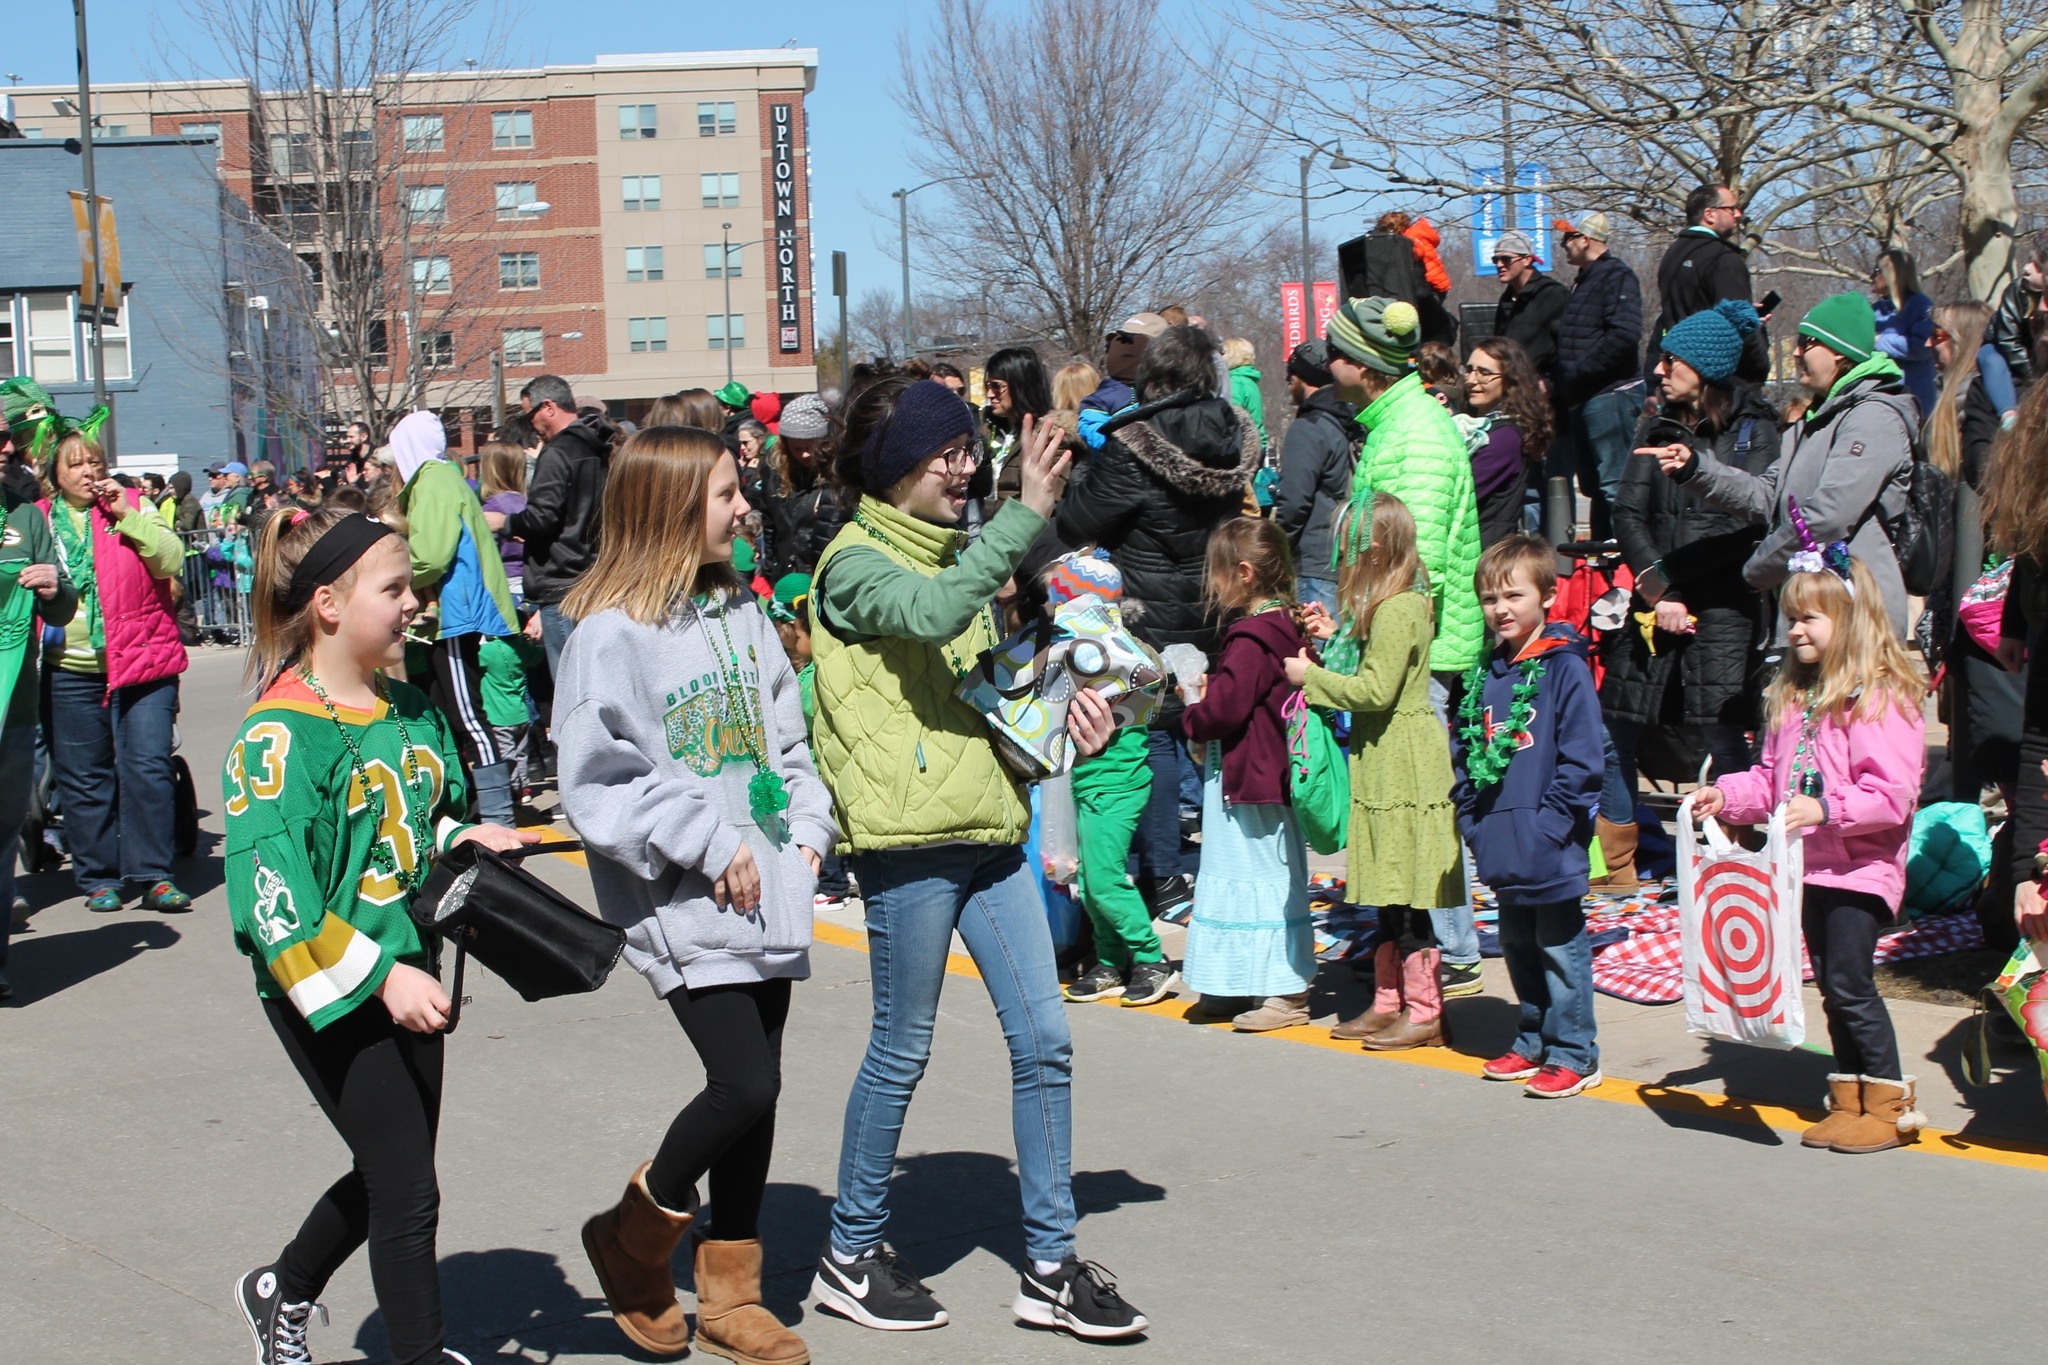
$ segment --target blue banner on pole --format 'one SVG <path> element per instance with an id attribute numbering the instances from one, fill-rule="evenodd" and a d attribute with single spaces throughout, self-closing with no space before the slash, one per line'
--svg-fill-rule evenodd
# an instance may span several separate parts
<path id="1" fill-rule="evenodd" d="M 1547 187 L 1547 166 L 1531 163 L 1516 167 L 1515 227 L 1533 242 L 1540 264 L 1551 265 L 1549 246 L 1551 203 Z M 1495 245 L 1504 233 L 1503 195 L 1495 192 L 1475 196 L 1471 231 L 1475 274 L 1490 276 L 1497 274 L 1492 262 Z M 1467 168 L 1473 183 L 1499 186 L 1503 177 L 1501 166 Z"/>

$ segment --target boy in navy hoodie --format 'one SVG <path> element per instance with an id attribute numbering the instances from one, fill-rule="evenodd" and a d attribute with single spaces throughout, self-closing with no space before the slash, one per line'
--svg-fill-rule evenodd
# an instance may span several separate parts
<path id="1" fill-rule="evenodd" d="M 1518 535 L 1499 540 L 1480 557 L 1475 577 L 1484 615 L 1497 646 L 1469 675 L 1453 739 L 1457 819 L 1481 879 L 1496 893 L 1501 949 L 1521 1005 L 1520 1032 L 1511 1050 L 1482 1068 L 1487 1079 L 1526 1082 L 1526 1094 L 1563 1099 L 1600 1084 L 1589 945 L 1581 902 L 1589 887 L 1589 845 L 1604 768 L 1603 724 L 1584 639 L 1567 624 L 1545 622 L 1557 592 L 1553 551 L 1537 537 Z"/>

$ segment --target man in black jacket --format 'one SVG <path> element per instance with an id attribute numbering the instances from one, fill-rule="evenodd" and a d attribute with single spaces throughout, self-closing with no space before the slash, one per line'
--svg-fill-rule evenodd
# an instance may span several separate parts
<path id="1" fill-rule="evenodd" d="M 1289 537 L 1294 552 L 1301 601 L 1317 601 L 1334 616 L 1338 614 L 1332 564 L 1333 518 L 1348 499 L 1358 452 L 1364 433 L 1355 420 L 1357 408 L 1339 397 L 1328 371 L 1328 344 L 1318 337 L 1298 345 L 1287 360 L 1287 385 L 1297 411 L 1283 439 L 1280 483 L 1274 497 L 1273 516 Z"/>
<path id="2" fill-rule="evenodd" d="M 1634 446 L 1634 425 L 1643 403 L 1644 387 L 1638 366 L 1643 314 L 1640 284 L 1634 271 L 1608 251 L 1611 228 L 1603 212 L 1585 215 L 1577 225 L 1562 219 L 1554 221 L 1567 261 L 1579 271 L 1559 322 L 1553 396 L 1562 415 L 1561 439 L 1553 444 L 1545 474 L 1574 480 L 1592 503 L 1592 535 L 1598 540 L 1610 535 L 1609 511 Z"/>
<path id="3" fill-rule="evenodd" d="M 1700 186 L 1689 194 L 1686 205 L 1687 226 L 1672 243 L 1659 266 L 1660 315 L 1645 359 L 1647 382 L 1661 353 L 1660 338 L 1677 322 L 1727 299 L 1753 302 L 1752 287 L 1743 252 L 1733 244 L 1745 218 L 1738 196 L 1727 186 Z M 1770 369 L 1767 336 L 1761 327 L 1746 340 L 1736 377 L 1750 384 L 1767 382 Z"/>
<path id="4" fill-rule="evenodd" d="M 559 376 L 542 375 L 520 390 L 529 421 L 545 441 L 528 488 L 526 508 L 505 519 L 504 530 L 526 543 L 523 596 L 539 608 L 534 617 L 553 672 L 573 624 L 559 611 L 563 596 L 594 563 L 610 449 L 608 436 L 591 419 L 579 416 L 570 384 Z"/>
<path id="5" fill-rule="evenodd" d="M 1508 231 L 1497 240 L 1491 259 L 1505 288 L 1496 309 L 1493 335 L 1514 340 L 1523 347 L 1536 371 L 1547 379 L 1551 378 L 1556 351 L 1558 322 L 1570 293 L 1562 284 L 1539 270 L 1536 249 L 1528 237 L 1519 231 Z"/>
<path id="6" fill-rule="evenodd" d="M 2043 311 L 2044 293 L 2048 293 L 2048 231 L 2036 232 L 2029 245 L 2029 253 L 2001 297 L 1986 331 L 1986 341 L 1996 347 L 2008 364 L 2015 386 L 2026 385 L 2033 377 L 2033 352 L 2036 319 Z"/>

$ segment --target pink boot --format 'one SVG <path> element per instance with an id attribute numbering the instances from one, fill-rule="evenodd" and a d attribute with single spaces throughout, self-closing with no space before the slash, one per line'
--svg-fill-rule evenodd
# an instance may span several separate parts
<path id="1" fill-rule="evenodd" d="M 1399 1018 L 1402 1007 L 1402 984 L 1398 947 L 1390 940 L 1379 944 L 1374 953 L 1375 990 L 1371 1010 L 1332 1027 L 1331 1038 L 1342 1040 L 1357 1040 L 1367 1038 L 1394 1025 Z"/>
<path id="2" fill-rule="evenodd" d="M 1442 999 L 1437 973 L 1440 954 L 1439 949 L 1432 948 L 1407 954 L 1400 962 L 1402 987 L 1406 1004 L 1405 1017 L 1393 1025 L 1364 1039 L 1365 1050 L 1406 1050 L 1419 1047 L 1441 1047 L 1447 1045 L 1443 1022 Z"/>

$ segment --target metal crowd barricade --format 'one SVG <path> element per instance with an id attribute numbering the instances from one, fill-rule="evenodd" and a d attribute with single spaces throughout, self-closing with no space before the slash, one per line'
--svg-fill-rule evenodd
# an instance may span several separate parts
<path id="1" fill-rule="evenodd" d="M 186 598 L 193 610 L 202 639 L 220 644 L 246 647 L 254 638 L 249 606 L 253 545 L 248 532 L 238 528 L 223 530 L 211 527 L 179 536 L 185 547 L 183 582 Z"/>

